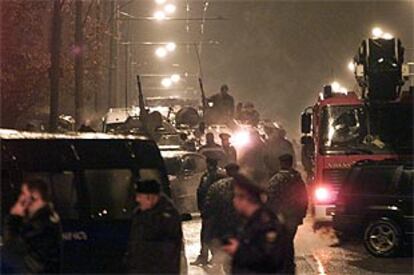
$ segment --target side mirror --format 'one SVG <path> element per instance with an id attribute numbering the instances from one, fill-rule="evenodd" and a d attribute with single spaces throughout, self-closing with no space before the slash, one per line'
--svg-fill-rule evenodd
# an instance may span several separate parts
<path id="1" fill-rule="evenodd" d="M 301 118 L 301 130 L 302 134 L 309 134 L 311 133 L 312 123 L 312 114 L 306 111 L 302 113 Z"/>

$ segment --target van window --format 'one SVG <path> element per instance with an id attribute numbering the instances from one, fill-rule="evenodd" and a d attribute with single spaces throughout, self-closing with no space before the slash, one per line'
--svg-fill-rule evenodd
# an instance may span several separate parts
<path id="1" fill-rule="evenodd" d="M 63 171 L 65 172 L 51 173 L 31 173 L 25 174 L 25 177 L 33 177 L 41 179 L 48 184 L 53 204 L 57 212 L 62 219 L 79 219 L 78 207 L 77 209 L 78 198 L 74 180 L 75 179 L 73 171 Z"/>
<path id="2" fill-rule="evenodd" d="M 367 194 L 375 194 L 379 195 L 382 194 L 386 194 L 392 184 L 393 177 L 395 172 L 395 167 L 389 168 L 391 167 L 368 167 L 363 169 L 358 178 L 358 183 L 363 189 L 362 191 Z"/>
<path id="3" fill-rule="evenodd" d="M 128 219 L 130 216 L 134 205 L 133 202 L 133 195 L 132 174 L 130 169 L 102 169 L 100 170 L 85 170 L 85 178 L 91 202 L 91 218 L 102 219 Z"/>

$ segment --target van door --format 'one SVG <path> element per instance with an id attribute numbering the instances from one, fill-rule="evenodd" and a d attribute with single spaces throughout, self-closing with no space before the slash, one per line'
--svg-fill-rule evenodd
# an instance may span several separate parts
<path id="1" fill-rule="evenodd" d="M 89 261 L 90 268 L 85 272 L 96 273 L 121 273 L 124 267 L 123 261 L 127 246 L 129 235 L 130 224 L 133 208 L 135 208 L 133 187 L 132 182 L 133 176 L 130 169 L 119 169 L 110 168 L 106 169 L 88 169 L 84 170 L 84 179 L 90 202 L 90 210 L 86 228 L 87 241 L 89 248 Z"/>

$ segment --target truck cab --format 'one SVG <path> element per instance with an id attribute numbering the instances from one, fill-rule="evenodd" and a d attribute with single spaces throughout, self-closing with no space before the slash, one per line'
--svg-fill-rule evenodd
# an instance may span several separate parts
<path id="1" fill-rule="evenodd" d="M 331 222 L 335 207 L 336 197 L 341 184 L 347 175 L 352 165 L 357 162 L 363 160 L 408 159 L 412 157 L 413 149 L 413 101 L 402 97 L 396 101 L 381 103 L 367 103 L 352 92 L 344 93 L 332 93 L 325 91 L 319 97 L 317 103 L 312 107 L 308 107 L 302 115 L 302 141 L 304 148 L 311 147 L 311 154 L 306 156 L 312 160 L 313 166 L 313 178 L 309 181 L 314 220 L 316 224 Z"/>
<path id="2" fill-rule="evenodd" d="M 352 165 L 360 160 L 412 159 L 413 153 L 413 86 L 407 92 L 403 92 L 404 84 L 412 74 L 409 69 L 408 63 L 404 65 L 404 49 L 400 40 L 393 37 L 374 37 L 363 40 L 352 63 L 356 81 L 360 87 L 358 96 L 353 92 L 349 92 L 344 89 L 335 89 L 333 84 L 325 86 L 314 106 L 306 108 L 302 115 L 302 125 L 303 163 L 307 163 L 306 171 L 312 170 L 310 182 L 311 199 L 315 225 L 325 222 L 331 222 L 335 207 L 335 203 L 339 188 Z"/>

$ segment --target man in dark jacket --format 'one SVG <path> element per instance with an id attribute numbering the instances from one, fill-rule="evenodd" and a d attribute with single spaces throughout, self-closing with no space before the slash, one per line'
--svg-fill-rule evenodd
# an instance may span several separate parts
<path id="1" fill-rule="evenodd" d="M 160 188 L 160 184 L 154 180 L 148 181 L 139 181 L 136 185 L 136 200 L 139 205 L 133 217 L 131 230 L 127 254 L 127 272 L 132 273 L 157 274 L 163 273 L 174 274 L 179 274 L 180 270 L 180 259 L 182 244 L 182 232 L 180 216 L 173 204 L 168 198 L 161 194 Z"/>
<path id="2" fill-rule="evenodd" d="M 211 247 L 214 256 L 220 252 L 219 250 L 222 240 L 231 237 L 236 237 L 242 225 L 242 222 L 233 205 L 234 192 L 233 181 L 233 175 L 237 174 L 239 170 L 239 166 L 233 163 L 225 166 L 226 172 L 228 177 L 217 181 L 211 185 L 208 191 L 205 202 L 205 210 L 204 212 L 205 218 L 209 220 L 210 226 L 209 234 L 211 239 Z M 212 259 L 213 264 L 218 264 L 223 266 L 224 270 L 228 273 L 228 268 L 227 259 L 219 255 Z"/>
<path id="3" fill-rule="evenodd" d="M 27 273 L 59 273 L 61 261 L 62 233 L 60 221 L 59 217 L 50 203 L 48 188 L 47 184 L 43 181 L 39 179 L 30 179 L 23 182 L 18 200 L 14 206 L 10 209 L 10 215 L 6 221 L 4 233 L 4 243 L 2 259 L 2 271 L 8 272 Z"/>
<path id="4" fill-rule="evenodd" d="M 190 264 L 195 265 L 207 265 L 208 261 L 209 249 L 209 245 L 208 245 L 210 238 L 209 229 L 210 225 L 209 220 L 205 215 L 206 209 L 205 205 L 206 199 L 207 194 L 210 187 L 213 183 L 225 177 L 225 175 L 219 172 L 217 165 L 218 165 L 217 160 L 213 159 L 207 158 L 207 172 L 202 175 L 199 186 L 197 190 L 197 201 L 202 221 L 202 226 L 200 234 L 200 243 L 201 247 L 199 255 L 195 261 Z"/>
<path id="5" fill-rule="evenodd" d="M 279 157 L 281 169 L 269 182 L 268 197 L 267 205 L 275 214 L 282 218 L 284 224 L 287 230 L 288 243 L 287 244 L 285 273 L 295 273 L 294 250 L 294 239 L 299 225 L 303 223 L 303 219 L 306 215 L 308 200 L 306 186 L 301 177 L 300 173 L 293 169 L 293 158 L 291 154 L 286 154 Z"/>
<path id="6" fill-rule="evenodd" d="M 233 203 L 237 212 L 247 219 L 240 235 L 236 238 L 231 238 L 226 241 L 223 247 L 224 251 L 233 256 L 232 269 L 232 274 L 253 274 L 258 273 L 275 274 L 283 271 L 284 263 L 286 239 L 284 228 L 278 221 L 276 217 L 271 211 L 264 207 L 261 201 L 261 197 L 263 190 L 257 185 L 244 176 L 239 174 L 234 176 L 234 196 Z"/>
<path id="7" fill-rule="evenodd" d="M 239 167 L 237 164 L 230 164 L 225 167 L 228 177 L 218 180 L 211 185 L 207 193 L 204 206 L 204 215 L 209 220 L 211 225 L 210 236 L 213 239 L 221 240 L 225 237 L 234 236 L 238 233 L 238 228 L 241 224 L 239 216 L 234 208 L 233 203 L 234 193 L 233 180 L 232 176 L 238 173 Z"/>

